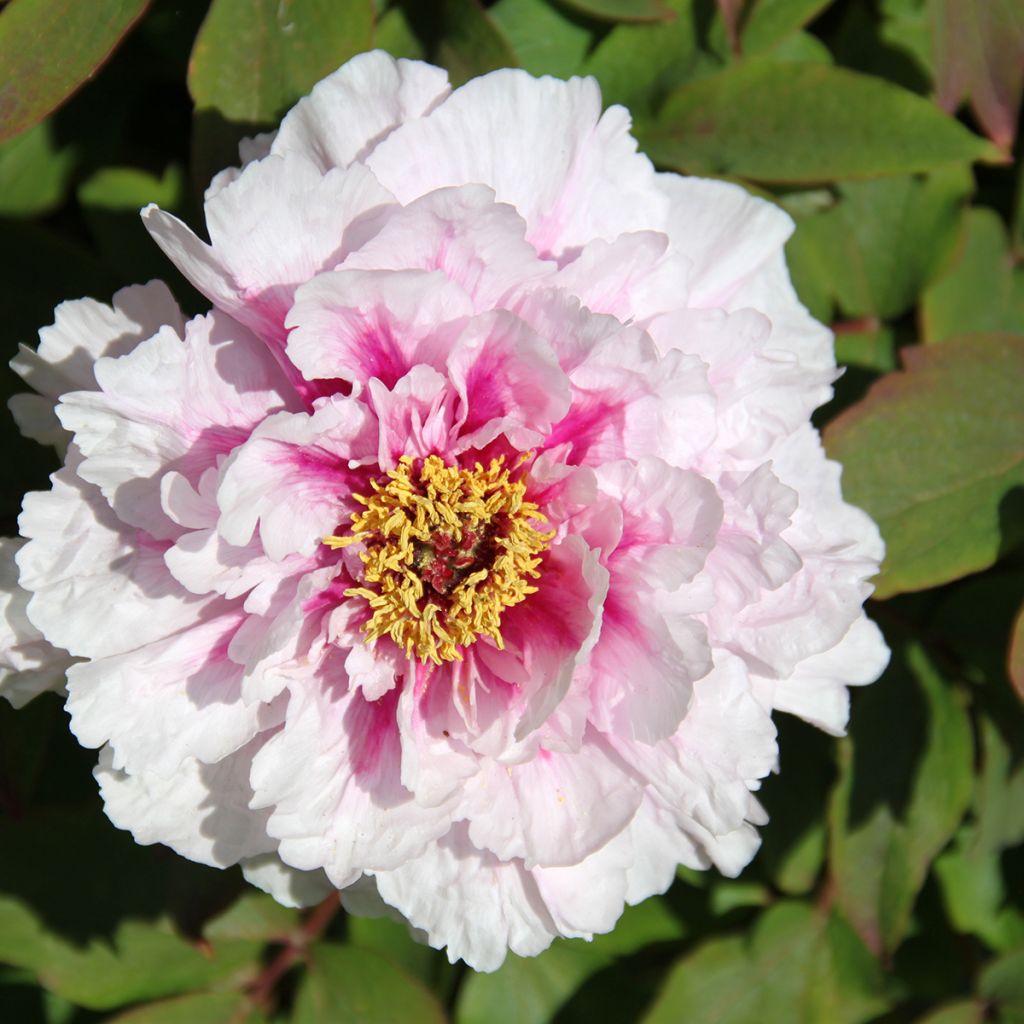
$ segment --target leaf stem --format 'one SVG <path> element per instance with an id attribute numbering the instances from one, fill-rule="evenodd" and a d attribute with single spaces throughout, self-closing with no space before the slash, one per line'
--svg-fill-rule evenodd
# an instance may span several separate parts
<path id="1" fill-rule="evenodd" d="M 313 909 L 294 933 L 286 939 L 285 944 L 248 987 L 247 992 L 251 1005 L 263 1011 L 269 1010 L 272 1006 L 275 990 L 282 977 L 300 960 L 304 959 L 308 947 L 317 940 L 342 907 L 337 893 L 332 893 Z"/>

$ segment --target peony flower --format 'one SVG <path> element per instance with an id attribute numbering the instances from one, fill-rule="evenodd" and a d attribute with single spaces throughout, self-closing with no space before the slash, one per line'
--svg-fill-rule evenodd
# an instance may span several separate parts
<path id="1" fill-rule="evenodd" d="M 809 419 L 836 377 L 829 331 L 811 319 L 792 291 L 782 254 L 791 219 L 733 184 L 657 174 L 632 141 L 625 109 L 602 110 L 597 83 L 498 71 L 451 91 L 440 69 L 375 53 L 353 59 L 301 100 L 275 133 L 242 144 L 243 168 L 221 172 L 205 194 L 209 243 L 153 205 L 142 212 L 152 237 L 213 307 L 187 323 L 160 282 L 118 292 L 112 306 L 71 301 L 13 365 L 38 394 L 16 398 L 12 409 L 26 434 L 67 449 L 50 491 L 26 496 L 18 540 L 3 545 L 7 634 L 2 691 L 17 701 L 67 676 L 67 707 L 77 739 L 100 750 L 96 774 L 110 819 L 143 843 L 159 842 L 208 865 L 234 865 L 284 903 L 305 904 L 336 888 L 353 911 L 398 913 L 434 945 L 482 970 L 545 949 L 554 938 L 609 931 L 624 907 L 668 888 L 679 863 L 736 874 L 753 857 L 765 815 L 753 793 L 778 761 L 772 711 L 790 711 L 836 735 L 845 729 L 848 686 L 875 680 L 888 659 L 883 639 L 861 610 L 883 550 L 875 525 L 840 498 L 839 467 L 827 461 Z"/>

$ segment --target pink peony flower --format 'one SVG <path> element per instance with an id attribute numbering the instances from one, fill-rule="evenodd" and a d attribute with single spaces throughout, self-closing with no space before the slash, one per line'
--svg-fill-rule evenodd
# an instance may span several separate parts
<path id="1" fill-rule="evenodd" d="M 248 878 L 288 904 L 308 903 L 335 888 L 356 912 L 396 911 L 434 945 L 482 970 L 543 950 L 555 938 L 608 931 L 628 904 L 668 888 L 678 863 L 736 874 L 753 856 L 765 816 L 753 793 L 776 764 L 775 708 L 840 735 L 847 719 L 847 686 L 875 680 L 888 659 L 883 639 L 861 610 L 883 550 L 873 522 L 841 500 L 838 466 L 826 460 L 809 419 L 835 376 L 830 334 L 801 307 L 788 280 L 782 247 L 793 226 L 784 212 L 731 184 L 657 174 L 636 149 L 623 108 L 604 111 L 595 81 L 539 79 L 501 70 L 451 92 L 440 69 L 373 52 L 347 63 L 294 108 L 276 133 L 242 145 L 243 168 L 221 172 L 205 195 L 210 244 L 154 206 L 142 213 L 157 244 L 214 306 L 187 324 L 162 283 L 124 289 L 109 306 L 70 301 L 13 364 L 39 395 L 15 398 L 13 410 L 26 434 L 68 448 L 50 491 L 26 496 L 19 541 L 4 542 L 7 645 L 0 688 L 17 701 L 66 677 L 73 732 L 100 753 L 96 774 L 113 823 L 209 865 L 241 864 Z"/>

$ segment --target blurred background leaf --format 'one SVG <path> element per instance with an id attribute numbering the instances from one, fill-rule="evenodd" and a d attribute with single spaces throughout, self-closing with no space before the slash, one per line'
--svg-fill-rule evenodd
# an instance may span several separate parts
<path id="1" fill-rule="evenodd" d="M 785 208 L 797 224 L 787 252 L 796 289 L 813 314 L 834 327 L 841 376 L 834 400 L 817 413 L 832 455 L 844 462 L 844 492 L 878 517 L 890 550 L 873 609 L 897 654 L 884 679 L 854 697 L 850 736 L 840 744 L 801 722 L 779 716 L 781 775 L 767 778 L 758 794 L 772 818 L 758 855 L 739 880 L 682 869 L 670 891 L 627 911 L 610 935 L 565 942 L 485 976 L 449 962 L 391 919 L 333 918 L 321 935 L 311 918 L 245 886 L 237 870 L 218 871 L 136 843 L 105 821 L 90 774 L 95 756 L 75 743 L 56 695 L 16 712 L 0 701 L 0 1020 L 14 1024 L 448 1020 L 556 1024 L 657 1021 L 964 1024 L 1024 1021 L 1024 612 L 1021 349 L 1024 338 L 1024 172 L 1020 167 L 1021 9 L 1016 0 L 745 0 L 180 0 L 152 3 L 11 0 L 0 8 L 0 218 L 5 258 L 0 336 L 9 355 L 52 318 L 56 303 L 87 294 L 104 301 L 127 282 L 165 276 L 191 313 L 204 307 L 143 232 L 137 209 L 154 201 L 202 230 L 200 195 L 215 171 L 238 162 L 238 138 L 270 128 L 322 76 L 367 47 L 445 64 L 454 83 L 500 66 L 520 66 L 535 74 L 594 74 L 607 102 L 627 104 L 645 149 L 662 169 L 725 175 Z M 55 458 L 22 440 L 8 423 L 0 514 L 11 534 L 24 489 L 44 487 Z M 286 966 L 264 1000 L 262 981 L 282 963 Z M 7 394 L 23 389 L 8 373 Z"/>
<path id="2" fill-rule="evenodd" d="M 96 72 L 146 10 L 149 0 L 93 0 L 87 5 L 71 0 L 10 0 L 2 9 L 0 20 L 0 141 L 10 139 L 39 122 Z"/>

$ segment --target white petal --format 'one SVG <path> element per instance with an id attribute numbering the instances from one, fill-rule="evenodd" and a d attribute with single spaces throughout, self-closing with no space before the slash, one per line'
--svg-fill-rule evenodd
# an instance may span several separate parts
<path id="1" fill-rule="evenodd" d="M 473 847 L 462 828 L 456 826 L 440 840 L 430 845 L 421 855 L 392 870 L 375 873 L 380 894 L 387 903 L 397 908 L 414 926 L 426 932 L 430 946 L 446 948 L 450 962 L 461 959 L 478 971 L 496 971 L 509 951 L 521 956 L 534 956 L 549 946 L 557 931 L 535 881 L 518 861 L 504 862 Z"/>
<path id="2" fill-rule="evenodd" d="M 22 433 L 44 444 L 64 446 L 68 438 L 53 413 L 53 401 L 68 391 L 96 389 L 93 366 L 100 357 L 122 355 L 166 325 L 179 332 L 183 327 L 183 318 L 175 300 L 163 281 L 152 281 L 147 284 L 125 288 L 116 293 L 110 306 L 88 299 L 63 302 L 56 308 L 54 324 L 39 330 L 39 345 L 35 351 L 22 345 L 10 365 L 42 398 L 30 395 L 16 395 L 11 400 L 11 409 Z"/>
<path id="3" fill-rule="evenodd" d="M 101 657 L 123 653 L 170 635 L 196 622 L 209 600 L 186 593 L 169 574 L 162 556 L 167 545 L 121 523 L 96 489 L 79 478 L 76 472 L 78 454 L 71 448 L 67 467 L 52 475 L 52 491 L 26 494 L 19 522 L 21 534 L 31 540 L 18 554 L 21 585 L 33 594 L 28 606 L 29 619 L 51 642 L 80 657 Z"/>
<path id="4" fill-rule="evenodd" d="M 421 116 L 446 97 L 449 91 L 447 76 L 442 69 L 421 62 L 402 59 L 396 60 L 381 50 L 358 55 L 315 86 L 308 97 L 301 100 L 284 119 L 271 147 L 273 154 L 299 153 L 314 161 L 323 172 L 335 167 L 345 167 L 364 156 L 397 125 Z"/>
<path id="5" fill-rule="evenodd" d="M 594 79 L 535 79 L 520 70 L 505 69 L 471 80 L 425 117 L 400 126 L 367 157 L 367 165 L 403 205 L 438 188 L 479 182 L 494 189 L 499 201 L 511 203 L 528 224 L 528 239 L 541 254 L 556 253 L 601 237 L 610 240 L 627 231 L 661 227 L 669 204 L 657 187 L 650 162 L 636 152 L 636 144 L 629 134 L 629 115 L 622 107 L 611 107 L 602 117 L 600 92 Z"/>
<path id="6" fill-rule="evenodd" d="M 276 846 L 265 831 L 266 811 L 250 811 L 251 790 L 248 779 L 253 754 L 263 740 L 258 737 L 246 747 L 215 765 L 203 765 L 193 760 L 184 762 L 177 773 L 169 778 L 147 772 L 130 775 L 112 768 L 112 753 L 107 747 L 101 751 L 95 772 L 107 815 L 117 827 L 129 830 L 139 844 L 163 843 L 189 859 L 219 867 L 229 866 L 243 859 L 269 852 Z"/>
<path id="7" fill-rule="evenodd" d="M 66 652 L 49 644 L 27 617 L 26 608 L 31 595 L 19 585 L 15 556 L 24 544 L 20 539 L 0 538 L 0 694 L 15 707 L 21 707 L 41 692 L 62 690 L 67 670 L 75 661 Z"/>
<path id="8" fill-rule="evenodd" d="M 322 871 L 300 871 L 285 864 L 275 852 L 268 852 L 255 857 L 242 859 L 241 870 L 247 881 L 270 895 L 279 903 L 288 907 L 299 908 L 312 906 L 319 903 L 336 891 Z"/>

